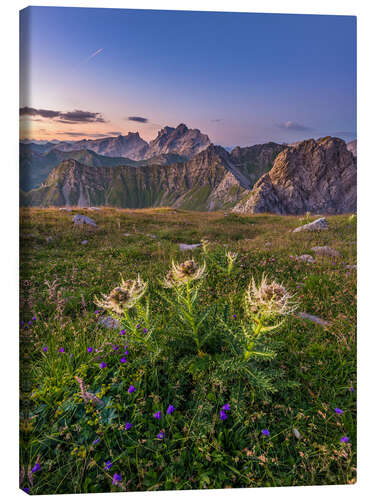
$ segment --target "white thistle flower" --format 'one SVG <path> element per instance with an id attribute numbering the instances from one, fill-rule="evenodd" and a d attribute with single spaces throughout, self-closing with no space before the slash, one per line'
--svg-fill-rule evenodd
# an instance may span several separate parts
<path id="1" fill-rule="evenodd" d="M 254 278 L 252 278 L 245 295 L 245 304 L 248 314 L 262 314 L 269 317 L 273 316 L 286 315 L 290 314 L 296 310 L 298 306 L 295 300 L 293 300 L 294 295 L 291 295 L 284 286 L 275 281 L 269 282 L 267 280 L 267 276 L 263 275 L 259 286 L 256 285 Z"/>
<path id="2" fill-rule="evenodd" d="M 189 282 L 203 278 L 206 269 L 206 265 L 205 261 L 201 267 L 196 264 L 194 260 L 188 260 L 184 262 L 179 264 L 175 264 L 172 260 L 172 266 L 170 270 L 164 280 L 164 287 L 171 288 L 175 286 L 180 286 Z"/>
<path id="3" fill-rule="evenodd" d="M 132 308 L 140 299 L 144 294 L 147 288 L 147 283 L 142 280 L 138 274 L 137 280 L 126 280 L 122 279 L 120 285 L 112 290 L 109 295 L 102 294 L 102 299 L 95 298 L 94 303 L 98 306 L 112 311 L 118 314 L 122 314 L 124 310 Z"/>

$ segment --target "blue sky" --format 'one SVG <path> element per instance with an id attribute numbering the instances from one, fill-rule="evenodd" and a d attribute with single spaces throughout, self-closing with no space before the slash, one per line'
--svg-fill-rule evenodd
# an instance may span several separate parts
<path id="1" fill-rule="evenodd" d="M 208 134 L 213 142 L 225 146 L 248 145 L 269 141 L 290 142 L 309 137 L 336 135 L 348 141 L 356 136 L 356 18 L 347 16 L 327 16 L 221 13 L 39 7 L 30 7 L 21 13 L 21 107 L 32 108 L 23 114 L 21 122 L 21 135 L 42 139 L 71 139 L 137 131 L 147 140 L 152 139 L 163 125 L 177 126 L 181 122 Z M 57 111 L 52 117 L 42 110 Z M 71 115 L 76 109 L 84 113 Z"/>

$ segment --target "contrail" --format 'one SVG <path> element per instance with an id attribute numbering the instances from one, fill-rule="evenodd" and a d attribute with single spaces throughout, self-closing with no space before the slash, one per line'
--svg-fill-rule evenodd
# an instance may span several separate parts
<path id="1" fill-rule="evenodd" d="M 86 60 L 87 63 L 88 61 L 96 56 L 104 50 L 105 49 L 101 48 L 97 50 L 90 55 Z"/>

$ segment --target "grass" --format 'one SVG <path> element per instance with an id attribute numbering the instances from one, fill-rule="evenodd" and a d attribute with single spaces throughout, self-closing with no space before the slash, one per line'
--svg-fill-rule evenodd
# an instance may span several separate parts
<path id="1" fill-rule="evenodd" d="M 20 330 L 21 381 L 20 464 L 24 472 L 21 487 L 29 487 L 32 494 L 306 485 L 348 484 L 356 481 L 356 270 L 347 266 L 356 264 L 356 220 L 345 215 L 327 217 L 330 230 L 317 233 L 292 232 L 300 223 L 298 217 L 265 215 L 244 216 L 219 212 L 202 213 L 163 208 L 144 210 L 103 209 L 96 212 L 78 208 L 70 212 L 36 208 L 21 209 L 20 320 L 27 322 Z M 271 361 L 258 361 L 256 367 L 257 383 L 244 375 L 236 354 L 240 348 L 241 325 L 251 322 L 245 313 L 243 297 L 252 275 L 258 282 L 264 272 L 297 296 L 301 310 L 330 322 L 325 328 L 292 314 L 268 339 L 276 344 L 277 354 Z M 149 300 L 150 310 L 132 318 L 146 328 L 152 341 L 150 349 L 129 337 L 127 363 L 119 363 L 125 342 L 118 329 L 107 329 L 98 320 L 107 314 L 94 304 L 94 296 L 109 292 L 124 278 L 135 279 L 138 273 L 149 285 L 143 301 Z M 201 333 L 203 356 L 198 356 L 176 312 L 173 291 L 162 288 L 160 283 L 170 268 L 172 259 L 179 263 L 192 256 L 199 263 L 207 262 L 208 274 L 203 280 L 193 313 L 203 318 Z M 76 213 L 84 213 L 97 221 L 98 228 L 74 228 L 70 217 Z M 212 242 L 207 256 L 201 249 L 180 253 L 177 243 L 199 243 L 203 237 Z M 87 389 L 104 401 L 100 406 L 83 402 L 76 376 L 84 380 Z M 328 245 L 339 251 L 342 257 L 315 256 L 310 247 Z M 231 275 L 225 273 L 225 250 L 239 253 Z M 296 261 L 294 257 L 308 252 L 316 258 L 313 264 Z M 219 420 L 220 407 L 229 402 L 231 407 L 227 420 Z M 119 484 L 111 484 L 114 472 L 123 476 Z M 27 474 L 36 462 L 42 466 L 38 472 Z M 165 415 L 169 403 L 177 408 L 171 415 Z M 161 421 L 152 416 L 156 411 L 162 411 Z M 128 394 L 129 385 L 134 384 L 136 392 Z M 108 471 L 104 464 L 109 460 L 114 464 Z M 262 429 L 269 429 L 270 436 L 262 435 Z M 103 360 L 108 366 L 102 370 L 99 365 Z M 343 414 L 334 413 L 335 408 L 342 408 Z M 126 421 L 134 426 L 125 431 Z M 270 382 L 269 389 L 258 384 Z M 165 439 L 156 438 L 162 430 Z M 349 443 L 339 441 L 348 435 Z"/>

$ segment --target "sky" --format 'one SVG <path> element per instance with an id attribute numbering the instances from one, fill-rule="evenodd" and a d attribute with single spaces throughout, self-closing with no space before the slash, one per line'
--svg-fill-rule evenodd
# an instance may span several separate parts
<path id="1" fill-rule="evenodd" d="M 160 128 L 184 123 L 209 135 L 212 142 L 226 147 L 245 146 L 272 141 L 289 143 L 307 138 L 333 135 L 348 141 L 356 137 L 356 17 L 346 16 L 230 13 L 81 8 L 29 7 L 20 12 L 20 137 L 38 140 L 78 140 L 138 132 L 147 141 L 155 138 Z"/>

